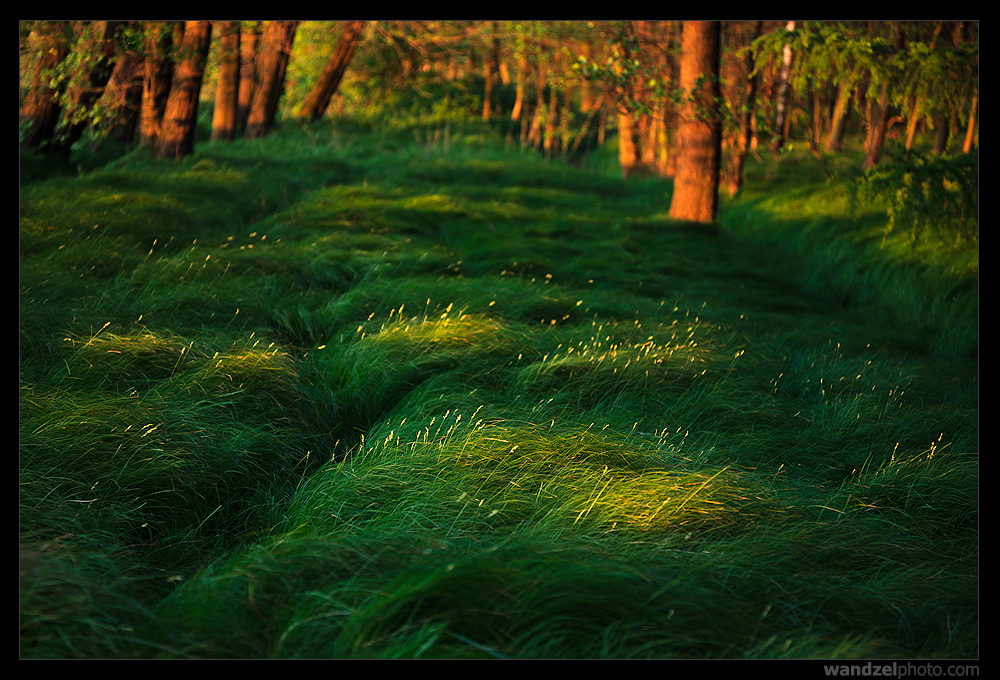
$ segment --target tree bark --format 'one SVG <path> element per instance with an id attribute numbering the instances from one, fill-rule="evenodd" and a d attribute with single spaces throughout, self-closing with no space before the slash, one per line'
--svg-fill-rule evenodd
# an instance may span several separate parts
<path id="1" fill-rule="evenodd" d="M 878 164 L 886 136 L 891 109 L 887 84 L 883 83 L 875 100 L 869 101 L 867 121 L 867 133 L 865 145 L 866 156 L 862 164 L 862 169 L 866 170 Z M 891 39 L 894 45 L 898 49 L 902 47 L 902 35 L 896 23 L 890 22 Z"/>
<path id="2" fill-rule="evenodd" d="M 827 151 L 838 152 L 843 149 L 843 141 L 846 133 L 849 110 L 850 98 L 851 96 L 849 88 L 841 84 L 837 86 L 834 106 L 830 123 L 830 129 L 826 144 Z"/>
<path id="3" fill-rule="evenodd" d="M 523 53 L 518 56 L 517 80 L 515 100 L 511 114 L 511 120 L 516 122 L 520 119 L 524 100 L 525 84 L 528 72 L 528 61 L 526 55 Z"/>
<path id="4" fill-rule="evenodd" d="M 778 94 L 776 104 L 774 131 L 776 135 L 772 141 L 772 149 L 775 153 L 782 148 L 787 138 L 787 127 L 786 123 L 789 117 L 789 84 L 792 56 L 791 46 L 786 44 L 783 50 Z M 786 26 L 786 31 L 793 31 L 795 27 L 795 21 L 789 21 Z"/>
<path id="5" fill-rule="evenodd" d="M 978 95 L 974 95 L 971 103 L 965 139 L 963 145 L 963 153 L 970 153 L 973 147 L 975 137 L 975 133 L 978 105 Z"/>
<path id="6" fill-rule="evenodd" d="M 160 134 L 153 145 L 153 157 L 163 159 L 179 159 L 193 152 L 200 90 L 210 45 L 212 21 L 189 21 L 185 23 L 184 36 L 177 53 L 179 59 L 175 67 Z"/>
<path id="7" fill-rule="evenodd" d="M 258 48 L 261 36 L 261 22 L 242 22 L 241 39 L 240 79 L 238 95 L 237 115 L 236 122 L 237 128 L 245 127 L 249 116 L 249 112 L 257 89 L 257 66 Z"/>
<path id="8" fill-rule="evenodd" d="M 151 22 L 147 25 L 144 44 L 146 55 L 143 80 L 143 88 L 140 113 L 140 146 L 153 146 L 161 133 L 162 121 L 170 91 L 174 66 L 170 54 L 172 47 L 180 44 L 183 37 L 184 22 Z"/>
<path id="9" fill-rule="evenodd" d="M 264 30 L 258 62 L 259 86 L 251 106 L 244 136 L 248 139 L 260 138 L 268 134 L 273 127 L 279 101 L 283 91 L 285 70 L 292 46 L 298 21 L 272 21 Z"/>
<path id="10" fill-rule="evenodd" d="M 711 224 L 717 219 L 721 150 L 721 123 L 718 102 L 720 96 L 719 73 L 721 27 L 719 21 L 685 21 L 682 30 L 682 53 L 680 67 L 680 86 L 686 95 L 679 111 L 677 157 L 677 169 L 671 206 L 669 215 L 671 219 Z M 693 89 L 701 76 L 700 89 Z"/>
<path id="11" fill-rule="evenodd" d="M 212 130 L 210 140 L 215 141 L 235 141 L 240 74 L 240 48 L 241 28 L 238 21 L 220 21 L 215 23 L 220 36 L 221 53 L 219 58 L 218 79 L 213 115 Z"/>
<path id="12" fill-rule="evenodd" d="M 752 133 L 752 123 L 755 111 L 758 77 L 755 73 L 755 64 L 752 52 L 748 49 L 744 54 L 743 62 L 738 69 L 736 63 L 732 63 L 728 71 L 732 75 L 726 80 L 738 87 L 742 82 L 742 96 L 734 103 L 733 109 L 737 111 L 736 121 L 729 146 L 729 156 L 724 184 L 729 195 L 734 196 L 740 191 L 743 185 L 745 163 L 749 153 Z M 755 21 L 750 28 L 749 35 L 745 34 L 734 47 L 738 49 L 746 46 L 759 37 L 763 28 L 763 21 Z"/>
<path id="13" fill-rule="evenodd" d="M 346 70 L 355 48 L 366 25 L 366 21 L 349 21 L 340 36 L 333 52 L 318 80 L 311 89 L 304 102 L 299 112 L 299 117 L 314 120 L 321 118 L 325 113 L 333 96 L 336 92 Z"/>
<path id="14" fill-rule="evenodd" d="M 37 148 L 52 137 L 61 113 L 61 107 L 58 101 L 60 89 L 50 87 L 51 77 L 50 70 L 55 68 L 65 60 L 69 53 L 70 39 L 72 35 L 70 22 L 66 21 L 40 22 L 36 29 L 41 55 L 35 69 L 30 88 L 26 92 L 20 107 L 21 124 L 27 128 L 24 144 Z"/>
<path id="15" fill-rule="evenodd" d="M 90 113 L 96 103 L 102 96 L 113 72 L 116 57 L 115 34 L 122 21 L 98 21 L 86 26 L 75 49 L 86 56 L 79 72 L 74 79 L 76 83 L 68 92 L 68 104 L 64 113 L 64 120 L 57 133 L 58 140 L 56 146 L 61 153 L 68 157 L 74 144 L 80 139 L 84 131 L 90 125 Z"/>

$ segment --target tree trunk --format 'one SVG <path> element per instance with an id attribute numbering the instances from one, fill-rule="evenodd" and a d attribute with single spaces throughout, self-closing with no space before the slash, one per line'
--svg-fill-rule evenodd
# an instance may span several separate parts
<path id="1" fill-rule="evenodd" d="M 180 44 L 183 37 L 184 22 L 152 22 L 147 25 L 144 43 L 146 55 L 140 116 L 140 146 L 153 146 L 160 135 L 162 126 L 162 121 L 170 91 L 174 66 L 170 54 L 173 46 Z"/>
<path id="2" fill-rule="evenodd" d="M 193 152 L 200 90 L 211 39 L 212 21 L 189 21 L 185 23 L 184 35 L 178 54 L 180 60 L 176 63 L 160 134 L 153 146 L 153 157 L 164 159 L 179 159 Z"/>
<path id="3" fill-rule="evenodd" d="M 129 51 L 119 58 L 105 92 L 103 105 L 111 110 L 111 133 L 115 139 L 126 144 L 132 144 L 137 127 L 138 113 L 141 106 L 142 88 L 142 74 L 144 67 L 144 60 L 138 52 Z"/>
<path id="4" fill-rule="evenodd" d="M 782 148 L 787 138 L 787 128 L 786 123 L 789 116 L 789 84 L 792 56 L 791 46 L 786 44 L 783 50 L 778 94 L 776 103 L 774 131 L 776 136 L 772 141 L 772 149 L 775 153 Z M 789 21 L 786 26 L 786 30 L 793 31 L 795 27 L 795 21 Z"/>
<path id="5" fill-rule="evenodd" d="M 639 157 L 641 152 L 639 139 L 641 139 L 636 118 L 631 112 L 619 110 L 618 117 L 618 142 L 619 162 L 623 179 L 627 179 L 635 172 L 639 165 Z"/>
<path id="6" fill-rule="evenodd" d="M 220 36 L 220 50 L 217 87 L 213 115 L 211 141 L 231 141 L 235 140 L 240 72 L 240 43 L 241 29 L 238 21 L 220 21 L 215 23 Z"/>
<path id="7" fill-rule="evenodd" d="M 516 94 L 511 116 L 511 120 L 515 122 L 519 120 L 521 115 L 524 99 L 525 87 L 528 71 L 528 63 L 526 55 L 522 53 L 518 59 Z"/>
<path id="8" fill-rule="evenodd" d="M 484 76 L 485 82 L 484 101 L 482 115 L 482 121 L 488 121 L 492 110 L 492 96 L 494 75 L 498 73 L 500 60 L 499 56 L 500 50 L 500 42 L 497 22 L 493 21 L 491 24 L 493 35 L 491 42 L 491 49 L 488 58 L 484 59 Z"/>
<path id="9" fill-rule="evenodd" d="M 965 138 L 963 145 L 963 153 L 970 153 L 972 149 L 975 136 L 974 134 L 976 125 L 978 104 L 978 95 L 973 95 Z"/>
<path id="10" fill-rule="evenodd" d="M 840 152 L 843 148 L 843 143 L 847 127 L 850 99 L 850 90 L 841 83 L 837 88 L 833 111 L 831 116 L 830 129 L 826 145 L 827 150 L 833 152 Z"/>
<path id="11" fill-rule="evenodd" d="M 238 129 L 246 126 L 251 106 L 258 87 L 257 76 L 257 66 L 258 48 L 261 37 L 261 22 L 241 22 L 243 25 L 241 31 L 241 41 L 240 78 L 238 96 L 236 123 Z"/>
<path id="12" fill-rule="evenodd" d="M 862 164 L 862 169 L 866 170 L 878 164 L 888 128 L 891 108 L 887 83 L 882 83 L 877 99 L 869 102 L 867 121 L 867 133 L 865 145 L 866 156 Z M 902 36 L 895 22 L 890 24 L 891 40 L 897 49 L 902 47 L 901 41 Z"/>
<path id="13" fill-rule="evenodd" d="M 273 127 L 280 98 L 283 92 L 285 70 L 292 46 L 298 21 L 271 21 L 264 30 L 258 64 L 259 86 L 251 106 L 244 136 L 248 139 L 260 138 L 268 134 Z"/>
<path id="14" fill-rule="evenodd" d="M 347 68 L 355 48 L 366 26 L 366 21 L 350 21 L 345 25 L 332 54 L 319 78 L 306 97 L 299 112 L 298 117 L 316 121 L 324 115 L 333 96 L 336 92 Z"/>
<path id="15" fill-rule="evenodd" d="M 687 95 L 680 107 L 678 126 L 677 167 L 670 213 L 671 219 L 711 224 L 717 219 L 721 148 L 721 121 L 717 103 L 720 96 L 719 73 L 721 27 L 719 21 L 687 21 L 683 23 L 682 35 L 680 73 L 680 86 Z M 702 78 L 700 89 L 694 90 L 698 77 Z"/>
<path id="16" fill-rule="evenodd" d="M 729 147 L 729 156 L 725 184 L 728 194 L 733 197 L 740 191 L 743 185 L 745 163 L 749 153 L 752 133 L 752 122 L 754 115 L 758 77 L 755 73 L 755 64 L 752 52 L 747 49 L 744 53 L 742 69 L 731 69 L 732 76 L 726 80 L 734 84 L 743 83 L 742 101 L 738 102 L 739 106 L 732 106 L 737 111 L 736 122 Z M 750 30 L 750 34 L 740 41 L 735 47 L 739 48 L 749 44 L 760 36 L 763 26 L 763 21 L 756 21 Z"/>
<path id="17" fill-rule="evenodd" d="M 70 88 L 68 95 L 68 104 L 64 112 L 64 120 L 57 134 L 58 138 L 57 147 L 61 153 L 68 157 L 74 144 L 80 139 L 84 131 L 90 125 L 90 113 L 94 105 L 102 96 L 113 72 L 115 61 L 115 33 L 122 22 L 116 21 L 100 21 L 91 23 L 85 30 L 75 49 L 85 56 L 80 71 L 73 80 L 79 84 Z"/>
<path id="18" fill-rule="evenodd" d="M 21 124 L 27 128 L 24 143 L 29 146 L 39 147 L 52 137 L 61 113 L 61 107 L 58 101 L 60 89 L 50 87 L 51 77 L 50 69 L 57 67 L 68 56 L 72 33 L 70 23 L 66 21 L 39 22 L 35 32 L 40 42 L 38 46 L 41 55 L 35 69 L 30 88 L 26 92 L 20 110 Z"/>

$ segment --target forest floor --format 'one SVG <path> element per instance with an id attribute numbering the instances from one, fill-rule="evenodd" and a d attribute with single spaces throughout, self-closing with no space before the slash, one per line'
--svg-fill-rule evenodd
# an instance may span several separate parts
<path id="1" fill-rule="evenodd" d="M 717 231 L 669 221 L 670 183 L 660 179 L 620 180 L 611 151 L 594 153 L 584 169 L 527 155 L 481 133 L 453 133 L 446 150 L 427 130 L 389 131 L 328 122 L 284 127 L 264 141 L 203 144 L 183 163 L 151 162 L 137 152 L 76 175 L 43 179 L 23 160 L 20 202 L 20 655 L 29 658 L 979 658 L 978 252 L 886 234 L 884 207 L 852 213 L 841 169 L 855 161 L 844 156 L 822 166 L 806 153 L 750 160 L 745 194 L 724 202 Z"/>

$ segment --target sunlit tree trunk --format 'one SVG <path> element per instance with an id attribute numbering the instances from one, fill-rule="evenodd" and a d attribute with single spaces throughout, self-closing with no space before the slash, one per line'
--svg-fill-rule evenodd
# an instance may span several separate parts
<path id="1" fill-rule="evenodd" d="M 248 139 L 260 138 L 268 134 L 273 127 L 280 98 L 283 93 L 285 72 L 297 27 L 298 21 L 271 21 L 265 29 L 261 41 L 261 47 L 258 59 L 259 85 L 251 106 L 244 135 Z"/>
<path id="2" fill-rule="evenodd" d="M 851 94 L 849 88 L 840 83 L 837 87 L 826 145 L 826 150 L 837 153 L 843 149 L 843 142 L 847 127 Z"/>
<path id="3" fill-rule="evenodd" d="M 965 138 L 963 145 L 963 152 L 968 154 L 972 150 L 975 137 L 975 132 L 977 116 L 978 102 L 978 95 L 972 97 L 972 100 Z"/>
<path id="4" fill-rule="evenodd" d="M 787 138 L 787 121 L 789 117 L 789 85 L 792 57 L 791 45 L 786 44 L 783 49 L 779 85 L 775 107 L 775 121 L 774 128 L 776 137 L 772 140 L 772 150 L 776 152 L 782 148 Z M 795 21 L 789 21 L 786 26 L 786 30 L 793 31 L 795 27 Z"/>
<path id="5" fill-rule="evenodd" d="M 500 38 L 499 40 L 497 21 L 492 21 L 491 26 L 493 34 L 491 42 L 491 48 L 488 57 L 484 59 L 483 70 L 485 84 L 484 99 L 482 115 L 482 121 L 489 121 L 492 109 L 492 98 L 494 77 L 498 73 L 500 60 Z"/>
<path id="6" fill-rule="evenodd" d="M 234 141 L 236 134 L 236 123 L 240 74 L 240 45 L 241 29 L 239 22 L 231 21 L 216 22 L 220 38 L 220 49 L 217 86 L 211 136 L 211 141 Z"/>
<path id="7" fill-rule="evenodd" d="M 70 22 L 59 21 L 57 22 L 38 22 L 35 35 L 39 42 L 38 46 L 41 56 L 35 68 L 30 87 L 25 93 L 19 112 L 21 123 L 26 128 L 25 145 L 37 147 L 52 138 L 61 113 L 61 107 L 58 100 L 60 89 L 49 86 L 53 75 L 49 72 L 63 62 L 69 53 L 72 30 Z"/>
<path id="8" fill-rule="evenodd" d="M 238 129 L 246 126 L 252 103 L 258 87 L 257 76 L 257 63 L 258 49 L 262 33 L 260 22 L 242 22 L 241 37 L 240 80 L 239 85 L 236 124 Z"/>
<path id="9" fill-rule="evenodd" d="M 518 57 L 517 80 L 515 101 L 511 113 L 511 120 L 516 122 L 520 119 L 524 102 L 525 84 L 528 72 L 528 63 L 526 55 L 522 53 Z"/>
<path id="10" fill-rule="evenodd" d="M 81 65 L 78 73 L 74 75 L 73 84 L 68 91 L 63 123 L 57 131 L 57 149 L 67 157 L 90 123 L 90 114 L 95 104 L 100 100 L 109 81 L 114 68 L 116 57 L 115 34 L 122 22 L 118 21 L 96 21 L 82 27 L 80 37 L 75 48 L 81 56 Z"/>
<path id="11" fill-rule="evenodd" d="M 345 25 L 332 54 L 319 78 L 309 92 L 299 111 L 299 117 L 314 120 L 321 118 L 325 113 L 333 96 L 336 92 L 347 68 L 357 44 L 367 24 L 363 21 L 350 21 Z"/>
<path id="12" fill-rule="evenodd" d="M 672 219 L 711 224 L 717 218 L 721 151 L 721 121 L 717 103 L 720 97 L 719 75 L 721 26 L 719 21 L 685 21 L 682 28 L 680 74 L 679 84 L 686 95 L 681 105 L 678 118 L 677 171 L 674 182 L 674 190 L 669 214 Z"/>
<path id="13" fill-rule="evenodd" d="M 174 45 L 179 45 L 183 37 L 184 22 L 149 22 L 146 27 L 144 42 L 146 56 L 144 70 L 142 100 L 140 112 L 140 146 L 152 146 L 160 135 L 165 110 L 170 91 L 174 66 L 170 54 Z"/>
<path id="14" fill-rule="evenodd" d="M 210 44 L 212 21 L 190 21 L 185 23 L 184 36 L 177 52 L 179 59 L 175 65 L 171 86 L 160 133 L 153 146 L 153 157 L 165 159 L 178 159 L 194 151 L 194 138 L 201 85 Z"/>

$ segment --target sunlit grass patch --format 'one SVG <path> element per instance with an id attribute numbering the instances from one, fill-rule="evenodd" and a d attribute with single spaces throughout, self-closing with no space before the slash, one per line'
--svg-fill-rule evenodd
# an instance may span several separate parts
<path id="1" fill-rule="evenodd" d="M 495 540 L 515 532 L 571 533 L 644 532 L 687 532 L 741 525 L 757 520 L 765 493 L 735 469 L 694 465 L 683 450 L 683 434 L 661 435 L 655 443 L 649 438 L 623 436 L 607 429 L 550 424 L 537 425 L 489 419 L 489 409 L 466 416 L 450 412 L 423 422 L 390 422 L 373 432 L 344 462 L 316 473 L 297 493 L 290 525 L 308 524 L 320 532 L 346 533 L 403 529 L 435 532 L 443 538 Z"/>

